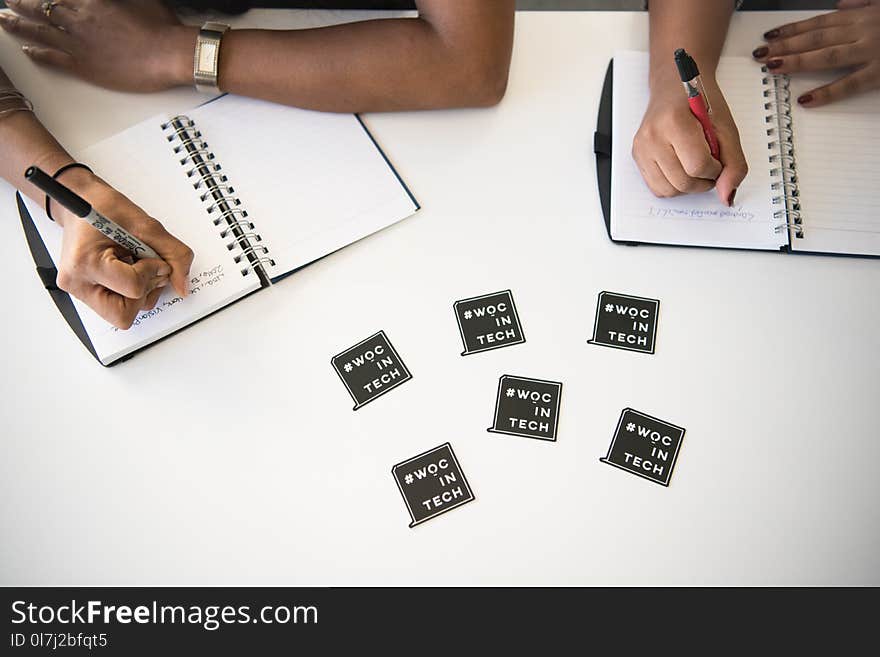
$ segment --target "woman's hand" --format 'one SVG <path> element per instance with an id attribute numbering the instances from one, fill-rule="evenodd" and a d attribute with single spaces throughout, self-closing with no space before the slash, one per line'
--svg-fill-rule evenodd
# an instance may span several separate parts
<path id="1" fill-rule="evenodd" d="M 168 233 L 159 222 L 145 214 L 142 210 L 99 178 L 82 169 L 71 169 L 60 176 L 61 181 L 91 203 L 100 213 L 112 219 L 151 246 L 163 259 L 133 260 L 129 252 L 107 238 L 86 222 L 63 209 L 56 203 L 51 204 L 53 216 L 64 229 L 61 258 L 58 269 L 57 286 L 86 303 L 111 324 L 123 329 L 128 329 L 140 311 L 153 308 L 165 287 L 170 283 L 181 297 L 187 293 L 187 280 L 194 253 L 184 244 Z"/>
<path id="2" fill-rule="evenodd" d="M 0 24 L 6 31 L 24 42 L 23 50 L 32 59 L 41 64 L 66 71 L 95 84 L 117 90 L 143 92 L 157 91 L 192 82 L 192 64 L 197 28 L 183 26 L 174 13 L 159 0 L 118 1 L 108 0 L 62 0 L 54 4 L 47 18 L 42 0 L 6 0 L 14 15 L 0 15 Z"/>
<path id="3" fill-rule="evenodd" d="M 855 94 L 880 88 L 880 2 L 876 0 L 840 0 L 837 11 L 775 28 L 763 34 L 768 43 L 753 50 L 753 56 L 764 63 L 773 73 L 792 73 L 842 68 L 848 68 L 849 72 L 831 83 L 804 93 L 797 99 L 799 104 L 809 107 L 818 107 Z"/>
<path id="4" fill-rule="evenodd" d="M 671 78 L 653 86 L 650 101 L 641 125 L 633 140 L 632 155 L 651 191 L 658 197 L 670 197 L 682 194 L 705 192 L 715 187 L 720 200 L 728 206 L 733 206 L 736 190 L 748 172 L 737 129 L 722 93 L 713 80 L 704 75 L 703 80 L 712 110 L 712 120 L 720 145 L 720 162 L 712 157 L 700 124 L 690 111 L 686 95 L 678 78 Z"/>

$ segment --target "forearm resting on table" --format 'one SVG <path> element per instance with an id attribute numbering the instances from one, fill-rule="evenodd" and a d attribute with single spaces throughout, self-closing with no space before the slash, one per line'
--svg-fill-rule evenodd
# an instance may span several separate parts
<path id="1" fill-rule="evenodd" d="M 0 101 L 0 176 L 34 200 L 41 204 L 46 200 L 43 193 L 25 180 L 23 174 L 29 166 L 36 165 L 51 173 L 74 160 L 43 126 L 31 111 L 3 112 L 21 103 L 7 99 Z M 12 90 L 15 86 L 0 68 L 0 90 Z"/>
<path id="2" fill-rule="evenodd" d="M 500 20 L 492 13 L 495 24 L 488 31 L 463 29 L 447 34 L 422 18 L 372 20 L 322 28 L 291 31 L 253 30 L 233 30 L 224 35 L 219 68 L 219 85 L 223 91 L 313 110 L 340 112 L 386 111 L 493 105 L 500 101 L 506 88 L 513 34 L 512 11 L 510 18 Z M 191 84 L 193 34 L 183 32 L 177 49 L 177 84 Z"/>
<path id="3" fill-rule="evenodd" d="M 680 82 L 673 57 L 675 49 L 683 48 L 695 59 L 705 82 L 714 83 L 717 66 L 734 6 L 733 0 L 650 0 L 650 81 L 651 92 L 665 91 L 670 87 L 678 94 Z"/>

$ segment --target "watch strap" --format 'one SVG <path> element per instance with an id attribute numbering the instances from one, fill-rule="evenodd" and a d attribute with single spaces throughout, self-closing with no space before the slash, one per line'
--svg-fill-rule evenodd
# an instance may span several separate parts
<path id="1" fill-rule="evenodd" d="M 197 91 L 204 93 L 221 93 L 218 84 L 220 46 L 223 35 L 230 27 L 222 23 L 206 22 L 201 28 L 197 38 L 194 56 L 194 80 Z"/>

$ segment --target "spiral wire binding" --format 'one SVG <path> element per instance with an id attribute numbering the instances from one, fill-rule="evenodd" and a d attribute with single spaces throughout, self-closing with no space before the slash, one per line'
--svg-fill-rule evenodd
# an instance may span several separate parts
<path id="1" fill-rule="evenodd" d="M 796 238 L 803 238 L 804 234 L 799 195 L 796 162 L 794 152 L 791 107 L 790 77 L 783 74 L 768 74 L 766 67 L 762 67 L 765 76 L 762 83 L 769 88 L 764 90 L 765 103 L 763 108 L 769 112 L 764 119 L 768 127 L 765 134 L 772 139 L 768 142 L 768 149 L 775 152 L 768 156 L 768 160 L 771 165 L 771 190 L 778 193 L 772 197 L 772 205 L 780 207 L 772 213 L 773 219 L 780 219 L 784 221 L 773 228 L 778 233 L 788 229 Z"/>
<path id="2" fill-rule="evenodd" d="M 276 264 L 269 255 L 269 249 L 262 243 L 262 236 L 255 231 L 255 225 L 248 218 L 247 211 L 242 208 L 240 199 L 234 196 L 235 191 L 222 171 L 222 167 L 214 161 L 215 157 L 197 129 L 193 120 L 184 115 L 177 115 L 160 127 L 166 134 L 167 141 L 173 145 L 173 153 L 184 156 L 178 160 L 182 166 L 191 165 L 186 171 L 187 178 L 199 178 L 191 184 L 195 190 L 205 190 L 198 196 L 208 215 L 218 214 L 213 220 L 213 226 L 222 227 L 218 235 L 226 241 L 228 251 L 240 250 L 233 257 L 234 262 L 242 266 L 240 270 L 243 277 L 254 271 L 263 285 L 270 285 L 271 281 L 265 269 Z"/>

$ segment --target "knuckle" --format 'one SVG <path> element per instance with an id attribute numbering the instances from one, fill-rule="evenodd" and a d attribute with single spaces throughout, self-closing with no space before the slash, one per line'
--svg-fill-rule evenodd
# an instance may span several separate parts
<path id="1" fill-rule="evenodd" d="M 643 147 L 638 134 L 634 138 L 631 150 L 631 155 L 638 164 L 641 154 Z"/>
<path id="2" fill-rule="evenodd" d="M 765 59 L 768 59 L 785 54 L 790 48 L 790 38 L 781 38 L 768 43 L 768 53 Z"/>
<path id="3" fill-rule="evenodd" d="M 841 52 L 839 48 L 835 47 L 824 50 L 824 58 L 825 62 L 829 67 L 833 67 L 838 64 L 841 58 Z"/>
<path id="4" fill-rule="evenodd" d="M 56 282 L 57 287 L 66 292 L 71 293 L 74 285 L 74 277 L 69 273 L 67 269 L 62 269 L 57 272 Z"/>
<path id="5" fill-rule="evenodd" d="M 692 178 L 700 177 L 700 174 L 703 168 L 694 161 L 686 161 L 681 163 L 684 170 L 687 175 Z"/>
<path id="6" fill-rule="evenodd" d="M 686 158 L 682 163 L 684 169 L 687 174 L 693 178 L 699 178 L 703 177 L 711 172 L 713 168 L 711 155 L 700 155 L 699 156 Z"/>
<path id="7" fill-rule="evenodd" d="M 691 178 L 686 178 L 676 182 L 675 186 L 678 191 L 685 193 L 691 193 L 695 191 L 699 186 L 699 182 Z"/>
<path id="8" fill-rule="evenodd" d="M 649 129 L 644 126 L 638 130 L 633 139 L 632 151 L 635 156 L 638 153 L 646 151 L 651 140 L 651 136 L 649 134 Z"/>
<path id="9" fill-rule="evenodd" d="M 816 49 L 822 46 L 825 42 L 825 30 L 815 30 L 810 33 L 808 38 L 808 42 L 812 49 Z"/>
<path id="10" fill-rule="evenodd" d="M 128 287 L 126 296 L 132 299 L 142 299 L 147 295 L 149 291 L 147 282 L 143 277 L 139 277 L 131 281 Z"/>

